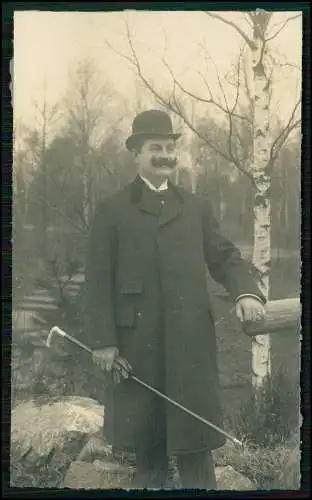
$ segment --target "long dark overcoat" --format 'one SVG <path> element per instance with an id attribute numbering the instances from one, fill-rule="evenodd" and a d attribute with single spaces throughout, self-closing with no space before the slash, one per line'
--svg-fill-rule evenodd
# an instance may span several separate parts
<path id="1" fill-rule="evenodd" d="M 165 202 L 159 201 L 159 194 L 148 189 L 138 176 L 131 184 L 104 202 L 98 209 L 93 222 L 86 265 L 87 314 L 89 338 L 93 348 L 104 348 L 108 346 L 118 346 L 121 354 L 129 361 L 135 374 L 146 382 L 163 390 L 170 397 L 218 425 L 222 425 L 219 391 L 214 321 L 206 280 L 207 265 L 213 278 L 225 286 L 233 300 L 241 294 L 253 293 L 261 296 L 237 248 L 221 234 L 208 202 L 171 184 L 164 194 Z M 110 385 L 106 399 L 104 432 L 113 446 L 133 449 L 138 439 L 145 419 L 152 418 L 154 395 L 131 380 L 124 380 L 117 386 Z M 225 444 L 222 436 L 170 404 L 166 404 L 167 447 L 169 455 L 208 448 L 213 449 Z"/>

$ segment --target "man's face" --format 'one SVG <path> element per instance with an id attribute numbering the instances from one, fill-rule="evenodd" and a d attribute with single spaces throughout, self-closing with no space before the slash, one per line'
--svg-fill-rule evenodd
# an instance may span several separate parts
<path id="1" fill-rule="evenodd" d="M 169 139 L 156 138 L 145 140 L 140 151 L 137 155 L 137 163 L 140 174 L 148 178 L 155 179 L 163 179 L 172 175 L 176 168 L 177 162 L 176 158 L 177 152 L 175 140 Z"/>

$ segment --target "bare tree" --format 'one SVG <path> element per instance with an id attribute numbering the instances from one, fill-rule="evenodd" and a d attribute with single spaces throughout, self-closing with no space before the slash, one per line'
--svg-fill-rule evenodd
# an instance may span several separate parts
<path id="1" fill-rule="evenodd" d="M 28 129 L 22 122 L 14 123 L 13 130 L 13 196 L 13 205 L 15 209 L 12 216 L 20 223 L 25 216 L 27 211 L 27 184 L 26 180 L 27 176 L 27 168 L 29 163 L 28 158 L 28 153 L 24 139 L 28 134 Z M 14 225 L 13 227 L 15 232 Z"/>
<path id="2" fill-rule="evenodd" d="M 290 21 L 299 15 L 293 16 L 277 26 L 270 28 L 269 24 L 274 17 L 273 13 L 259 9 L 254 12 L 249 12 L 244 16 L 253 32 L 249 35 L 234 22 L 215 12 L 205 12 L 204 14 L 230 26 L 238 32 L 251 57 L 252 63 L 249 69 L 246 59 L 242 65 L 244 51 L 240 51 L 235 72 L 236 78 L 234 95 L 231 104 L 222 79 L 214 63 L 218 83 L 223 99 L 218 99 L 214 94 L 205 75 L 199 71 L 199 75 L 205 85 L 206 95 L 201 96 L 186 88 L 174 73 L 169 63 L 162 57 L 164 68 L 171 74 L 172 88 L 169 96 L 161 93 L 145 74 L 127 21 L 125 21 L 126 37 L 129 49 L 128 53 L 120 52 L 107 41 L 107 45 L 130 65 L 135 73 L 161 105 L 180 117 L 189 129 L 197 135 L 209 149 L 232 164 L 249 178 L 255 191 L 253 212 L 254 216 L 254 236 L 253 265 L 257 272 L 258 285 L 265 297 L 269 298 L 269 280 L 271 253 L 271 216 L 270 191 L 272 170 L 279 153 L 293 130 L 299 127 L 300 100 L 296 103 L 288 119 L 276 137 L 272 139 L 269 116 L 274 64 L 269 49 L 269 42 L 275 38 Z M 211 136 L 202 132 L 181 103 L 181 99 L 183 95 L 208 107 L 223 117 L 224 122 L 227 126 L 227 144 L 216 143 Z M 270 338 L 268 334 L 259 335 L 253 340 L 252 355 L 253 384 L 255 388 L 263 387 L 264 382 L 271 372 Z M 236 137 L 240 143 L 239 126 L 243 123 L 250 125 L 252 148 L 248 155 L 241 154 L 243 149 L 233 142 Z M 244 85 L 248 100 L 250 113 L 241 113 L 239 107 L 241 86 Z M 253 76 L 250 86 L 247 75 L 250 68 Z"/>
<path id="3" fill-rule="evenodd" d="M 23 239 L 23 227 L 24 227 L 27 214 L 27 190 L 26 177 L 24 169 L 27 162 L 27 153 L 24 148 L 15 144 L 13 150 L 13 181 L 12 185 L 13 195 L 12 205 L 13 219 L 12 227 L 13 239 L 13 247 L 14 253 L 22 247 Z"/>
<path id="4" fill-rule="evenodd" d="M 99 74 L 95 65 L 91 60 L 83 60 L 77 64 L 71 76 L 70 84 L 67 96 L 64 100 L 67 118 L 67 131 L 75 140 L 77 147 L 76 167 L 82 176 L 83 184 L 83 197 L 81 219 L 88 228 L 93 209 L 94 201 L 92 175 L 92 159 L 97 149 L 102 148 L 104 143 L 117 128 L 122 116 L 119 114 L 117 118 L 112 119 L 112 113 L 109 113 L 114 102 L 112 98 L 114 93 L 108 82 L 102 83 L 103 80 Z M 109 167 L 103 161 L 103 168 L 110 173 Z"/>
<path id="5" fill-rule="evenodd" d="M 41 188 L 42 190 L 40 198 L 40 213 L 41 217 L 39 241 L 40 254 L 44 260 L 47 256 L 47 239 L 48 219 L 47 215 L 48 211 L 47 196 L 46 154 L 49 143 L 53 134 L 53 130 L 60 116 L 59 111 L 59 107 L 57 103 L 52 104 L 48 103 L 47 96 L 47 85 L 45 80 L 43 84 L 42 101 L 33 101 L 34 111 L 34 118 L 35 126 L 27 131 L 27 135 L 25 141 L 27 153 L 32 169 L 32 174 L 36 171 L 40 171 L 42 181 Z"/>

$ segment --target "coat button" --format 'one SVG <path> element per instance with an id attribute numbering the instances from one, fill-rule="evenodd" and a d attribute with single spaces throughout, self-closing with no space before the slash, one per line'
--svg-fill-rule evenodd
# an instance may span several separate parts
<path id="1" fill-rule="evenodd" d="M 163 201 L 165 200 L 161 200 L 161 202 L 160 202 L 162 206 L 163 206 L 165 202 Z"/>
<path id="2" fill-rule="evenodd" d="M 138 317 L 141 317 L 142 315 L 141 311 L 140 313 L 139 311 L 137 314 Z"/>

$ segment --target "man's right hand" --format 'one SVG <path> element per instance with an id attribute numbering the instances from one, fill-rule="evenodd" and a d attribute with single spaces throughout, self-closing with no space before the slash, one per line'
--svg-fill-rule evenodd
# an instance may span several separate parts
<path id="1" fill-rule="evenodd" d="M 93 362 L 100 368 L 105 371 L 106 371 L 110 372 L 112 369 L 115 361 L 119 354 L 119 351 L 117 347 L 106 347 L 108 348 L 94 350 L 93 355 Z"/>
<path id="2" fill-rule="evenodd" d="M 105 371 L 110 372 L 113 370 L 113 377 L 115 382 L 118 383 L 120 382 L 120 377 L 128 378 L 130 373 L 132 372 L 132 368 L 130 364 L 123 358 L 119 357 L 119 351 L 117 347 L 109 347 L 107 348 L 94 350 L 93 355 L 93 362 L 100 368 Z"/>

